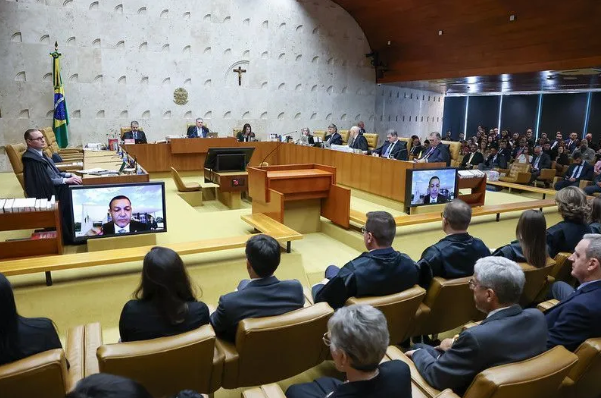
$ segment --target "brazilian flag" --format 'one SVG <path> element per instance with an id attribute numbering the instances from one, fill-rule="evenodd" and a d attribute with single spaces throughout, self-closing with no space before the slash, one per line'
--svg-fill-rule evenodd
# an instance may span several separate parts
<path id="1" fill-rule="evenodd" d="M 53 130 L 58 144 L 60 148 L 64 148 L 68 146 L 68 130 L 67 128 L 69 123 L 67 107 L 64 92 L 60 71 L 60 57 L 62 54 L 58 52 L 58 44 L 55 42 L 55 52 L 50 54 L 53 59 L 53 73 L 54 97 Z"/>

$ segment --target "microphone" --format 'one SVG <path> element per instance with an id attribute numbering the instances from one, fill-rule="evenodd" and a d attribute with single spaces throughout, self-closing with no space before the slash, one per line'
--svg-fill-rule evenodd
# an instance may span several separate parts
<path id="1" fill-rule="evenodd" d="M 263 168 L 264 167 L 263 164 L 268 157 L 280 147 L 280 145 L 285 141 L 282 141 L 280 140 L 274 149 L 270 152 L 268 154 L 261 162 L 259 166 L 259 167 Z M 296 129 L 295 131 L 288 133 L 284 134 L 284 136 L 290 136 L 298 131 Z"/>

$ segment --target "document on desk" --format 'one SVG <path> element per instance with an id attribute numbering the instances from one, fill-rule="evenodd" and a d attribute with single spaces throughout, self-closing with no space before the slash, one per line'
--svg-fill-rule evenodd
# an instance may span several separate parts
<path id="1" fill-rule="evenodd" d="M 108 170 L 101 168 L 93 168 L 89 169 L 77 171 L 80 173 L 83 174 L 89 174 L 96 173 L 107 172 Z"/>

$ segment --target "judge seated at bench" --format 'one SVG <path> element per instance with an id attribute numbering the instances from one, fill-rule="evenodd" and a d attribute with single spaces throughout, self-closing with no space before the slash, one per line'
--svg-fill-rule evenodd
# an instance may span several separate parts
<path id="1" fill-rule="evenodd" d="M 87 236 L 125 234 L 136 232 L 148 231 L 150 228 L 149 224 L 143 223 L 132 219 L 132 207 L 130 199 L 126 196 L 122 195 L 118 195 L 111 199 L 109 203 L 109 211 L 112 221 L 103 224 L 101 230 L 95 227 L 86 233 Z"/>
<path id="2" fill-rule="evenodd" d="M 250 124 L 246 123 L 243 127 L 242 131 L 239 132 L 236 137 L 239 142 L 248 142 L 255 141 L 255 133 L 252 132 L 252 128 Z"/>
<path id="3" fill-rule="evenodd" d="M 398 140 L 398 134 L 395 130 L 391 129 L 387 131 L 387 141 L 380 147 L 375 149 L 372 153 L 373 156 L 377 156 L 390 159 L 404 160 L 408 160 L 408 152 L 406 148 L 406 143 Z"/>
<path id="4" fill-rule="evenodd" d="M 205 138 L 207 137 L 209 133 L 209 129 L 203 124 L 203 120 L 202 118 L 198 118 L 197 117 L 195 126 L 192 126 L 188 127 L 187 132 L 187 137 L 190 138 Z"/>
<path id="5" fill-rule="evenodd" d="M 369 147 L 366 138 L 360 133 L 360 129 L 357 125 L 350 128 L 348 146 L 353 149 L 358 150 L 365 152 L 367 151 Z"/>
<path id="6" fill-rule="evenodd" d="M 140 130 L 139 129 L 139 123 L 136 121 L 132 121 L 130 125 L 132 131 L 126 132 L 123 135 L 123 140 L 131 139 L 135 139 L 135 144 L 145 144 L 147 143 L 147 139 L 144 132 Z"/>
<path id="7" fill-rule="evenodd" d="M 423 163 L 427 163 L 444 162 L 448 167 L 450 164 L 451 158 L 448 146 L 441 142 L 441 137 L 440 133 L 434 132 L 429 135 L 430 148 L 426 151 L 422 152 L 423 156 L 415 162 Z"/>

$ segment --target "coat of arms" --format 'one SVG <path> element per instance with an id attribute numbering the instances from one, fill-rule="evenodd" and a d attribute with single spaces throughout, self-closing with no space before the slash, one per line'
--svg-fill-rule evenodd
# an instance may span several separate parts
<path id="1" fill-rule="evenodd" d="M 177 88 L 174 92 L 174 102 L 178 105 L 185 105 L 188 101 L 188 94 L 187 90 L 181 87 Z"/>

